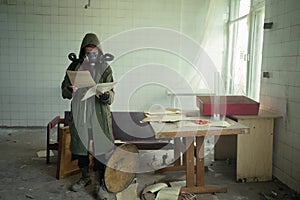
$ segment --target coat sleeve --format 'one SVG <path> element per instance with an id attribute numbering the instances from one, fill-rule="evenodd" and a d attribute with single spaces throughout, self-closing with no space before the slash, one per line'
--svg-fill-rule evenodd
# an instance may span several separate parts
<path id="1" fill-rule="evenodd" d="M 72 93 L 73 93 L 70 87 L 68 87 L 72 85 L 67 75 L 68 74 L 65 74 L 64 79 L 61 84 L 62 97 L 65 99 L 72 99 Z M 76 66 L 76 62 L 75 64 L 74 62 L 70 64 L 67 70 L 74 70 Z"/>
<path id="2" fill-rule="evenodd" d="M 106 99 L 101 98 L 101 95 L 98 99 L 103 103 L 111 105 L 114 99 L 114 94 L 115 94 L 113 89 L 112 88 L 111 90 L 107 92 L 109 93 L 108 98 L 104 98 Z M 104 79 L 104 82 L 112 82 L 114 81 L 111 67 L 109 66 L 108 65 L 107 73 L 104 75 L 106 75 Z"/>

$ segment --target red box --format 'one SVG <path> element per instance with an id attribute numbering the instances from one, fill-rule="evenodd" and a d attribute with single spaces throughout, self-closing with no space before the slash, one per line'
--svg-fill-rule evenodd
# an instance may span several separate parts
<path id="1" fill-rule="evenodd" d="M 201 114 L 206 115 L 220 114 L 225 115 L 257 115 L 259 111 L 259 103 L 245 96 L 197 96 L 197 106 L 199 107 L 200 111 Z"/>

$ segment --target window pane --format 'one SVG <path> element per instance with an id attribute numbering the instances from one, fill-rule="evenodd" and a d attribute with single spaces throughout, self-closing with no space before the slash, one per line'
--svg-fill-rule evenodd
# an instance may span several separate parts
<path id="1" fill-rule="evenodd" d="M 247 18 L 245 18 L 233 24 L 236 28 L 236 36 L 233 48 L 234 54 L 233 52 L 232 65 L 232 75 L 231 73 L 232 80 L 231 93 L 233 94 L 237 94 L 246 95 L 247 77 L 247 67 L 248 53 L 247 55 L 248 47 L 248 34 L 249 30 L 248 27 Z"/>
<path id="2" fill-rule="evenodd" d="M 264 9 L 260 11 L 255 13 L 254 24 L 253 32 L 252 37 L 252 43 L 250 55 L 252 55 L 250 60 L 249 81 L 248 96 L 255 100 L 259 101 L 260 84 L 261 70 L 262 54 L 263 34 L 264 13 Z"/>
<path id="3" fill-rule="evenodd" d="M 251 0 L 231 0 L 231 10 L 230 8 L 231 23 L 229 23 L 228 52 L 227 65 L 227 79 L 226 88 L 229 94 L 244 95 L 259 101 L 260 80 L 262 52 L 263 30 L 264 15 L 263 0 L 259 0 L 253 1 L 253 14 L 249 15 L 251 4 L 252 6 Z M 251 34 L 249 31 L 251 24 Z"/>
<path id="4" fill-rule="evenodd" d="M 239 11 L 239 16 L 237 17 L 241 17 L 246 15 L 249 14 L 251 4 L 251 0 L 240 0 Z"/>
<path id="5" fill-rule="evenodd" d="M 232 21 L 249 14 L 250 10 L 251 2 L 251 0 L 231 0 L 230 19 Z"/>

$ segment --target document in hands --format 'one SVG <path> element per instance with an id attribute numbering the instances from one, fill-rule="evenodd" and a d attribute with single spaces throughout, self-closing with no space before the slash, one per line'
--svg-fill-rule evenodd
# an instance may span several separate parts
<path id="1" fill-rule="evenodd" d="M 100 83 L 96 84 L 91 75 L 89 71 L 73 71 L 67 70 L 67 74 L 70 80 L 72 85 L 76 86 L 78 88 L 91 87 L 86 93 L 82 99 L 82 101 L 83 101 L 97 94 L 103 93 L 112 89 L 116 84 L 116 82 L 112 82 Z"/>
<path id="2" fill-rule="evenodd" d="M 97 94 L 103 93 L 108 91 L 112 89 L 116 84 L 116 82 L 108 82 L 104 83 L 101 83 L 97 84 L 89 89 L 86 93 L 82 99 L 82 101 L 83 101 Z"/>
<path id="3" fill-rule="evenodd" d="M 72 85 L 78 87 L 76 88 L 81 88 L 95 86 L 96 84 L 91 75 L 89 71 L 75 71 L 67 70 L 67 74 L 70 80 Z"/>

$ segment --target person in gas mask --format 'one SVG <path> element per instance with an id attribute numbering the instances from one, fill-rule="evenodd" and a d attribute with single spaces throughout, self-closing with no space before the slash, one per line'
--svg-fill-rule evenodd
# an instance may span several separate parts
<path id="1" fill-rule="evenodd" d="M 81 172 L 81 177 L 71 188 L 74 192 L 78 191 L 91 183 L 89 172 L 89 155 L 93 155 L 94 164 L 93 169 L 95 172 L 95 191 L 98 196 L 109 195 L 108 199 L 114 199 L 115 195 L 111 193 L 107 192 L 103 179 L 104 178 L 105 164 L 108 158 L 108 154 L 114 149 L 114 138 L 112 132 L 112 120 L 110 110 L 110 106 L 113 101 L 114 95 L 113 89 L 104 93 L 99 93 L 95 96 L 83 101 L 81 99 L 89 88 L 77 88 L 71 84 L 69 77 L 66 74 L 61 85 L 62 94 L 63 98 L 71 99 L 70 132 L 71 136 L 70 149 L 71 150 L 73 159 L 78 159 L 78 166 Z M 79 59 L 75 60 L 69 65 L 68 70 L 76 71 L 83 70 L 88 70 L 96 83 L 113 82 L 112 70 L 108 63 L 99 59 L 103 54 L 98 37 L 94 33 L 89 33 L 85 35 L 81 44 L 79 55 Z"/>

